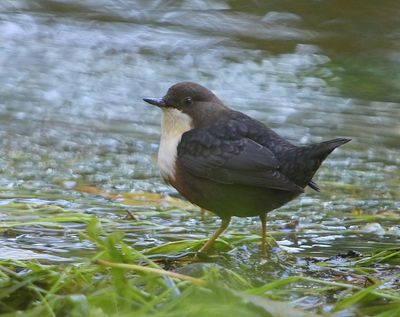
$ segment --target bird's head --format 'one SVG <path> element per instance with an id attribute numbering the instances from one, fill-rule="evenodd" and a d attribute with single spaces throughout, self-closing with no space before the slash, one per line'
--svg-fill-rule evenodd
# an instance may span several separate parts
<path id="1" fill-rule="evenodd" d="M 148 103 L 157 106 L 163 110 L 164 116 L 168 116 L 172 120 L 179 124 L 179 121 L 185 121 L 193 128 L 204 126 L 213 122 L 218 119 L 223 111 L 229 111 L 218 98 L 215 94 L 208 89 L 198 84 L 190 82 L 181 82 L 170 87 L 165 96 L 161 98 L 144 98 L 143 100 Z"/>

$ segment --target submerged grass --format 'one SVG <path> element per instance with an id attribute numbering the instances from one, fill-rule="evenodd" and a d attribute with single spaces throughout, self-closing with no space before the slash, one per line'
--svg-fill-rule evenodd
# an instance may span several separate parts
<path id="1" fill-rule="evenodd" d="M 233 286 L 229 278 L 222 278 L 220 272 L 214 267 L 205 267 L 200 278 L 165 270 L 141 253 L 124 243 L 121 234 L 115 233 L 104 236 L 99 223 L 93 219 L 82 236 L 91 240 L 97 247 L 99 252 L 93 257 L 92 261 L 66 265 L 45 265 L 32 261 L 10 261 L 4 260 L 0 262 L 0 306 L 1 316 L 130 316 L 209 316 L 221 316 L 221 314 L 234 313 L 238 316 L 314 316 L 314 314 L 290 307 L 285 303 L 276 302 L 259 296 L 249 295 Z M 235 280 L 235 274 L 231 273 Z"/>
<path id="2" fill-rule="evenodd" d="M 189 316 L 220 316 L 226 314 L 232 316 L 310 317 L 315 316 L 364 316 L 391 317 L 400 316 L 400 248 L 379 249 L 362 254 L 357 252 L 322 258 L 287 253 L 279 248 L 271 236 L 270 243 L 273 249 L 265 262 L 257 256 L 260 237 L 256 234 L 231 233 L 218 240 L 214 247 L 215 253 L 205 258 L 193 258 L 205 240 L 172 232 L 173 241 L 148 246 L 132 243 L 132 231 L 124 236 L 123 232 L 133 228 L 140 236 L 150 230 L 158 230 L 164 234 L 168 229 L 167 221 L 160 224 L 146 220 L 153 216 L 160 216 L 164 209 L 169 212 L 163 214 L 166 220 L 174 217 L 179 208 L 179 219 L 185 219 L 190 208 L 185 202 L 155 194 L 106 195 L 85 186 L 83 193 L 93 193 L 113 202 L 119 200 L 133 209 L 119 208 L 120 217 L 128 210 L 132 212 L 130 221 L 114 220 L 110 217 L 93 216 L 54 205 L 21 203 L 12 201 L 0 207 L 6 221 L 0 222 L 0 231 L 3 236 L 17 236 L 27 228 L 48 232 L 64 232 L 66 226 L 70 226 L 67 232 L 75 238 L 78 247 L 91 245 L 73 263 L 64 261 L 58 263 L 32 260 L 8 260 L 3 256 L 0 262 L 0 317 L 23 316 Z M 379 217 L 354 213 L 347 215 L 348 221 L 363 225 L 367 221 L 376 221 Z M 144 212 L 143 208 L 152 205 L 158 208 Z M 357 229 L 348 231 L 352 234 L 357 233 Z"/>
<path id="3" fill-rule="evenodd" d="M 186 266 L 199 265 L 200 269 L 194 274 L 186 274 L 179 271 L 182 264 L 175 261 L 165 263 L 164 258 L 148 257 L 155 254 L 174 253 L 174 244 L 168 244 L 142 252 L 135 249 L 124 242 L 122 233 L 118 232 L 107 234 L 97 219 L 91 218 L 87 223 L 87 228 L 81 235 L 81 239 L 90 241 L 96 246 L 97 252 L 91 259 L 73 264 L 47 265 L 34 261 L 0 260 L 0 317 L 21 316 L 179 316 L 220 316 L 226 314 L 234 316 L 305 316 L 334 316 L 343 311 L 352 312 L 358 316 L 374 316 L 381 317 L 398 316 L 400 303 L 400 295 L 397 291 L 384 288 L 385 280 L 366 279 L 362 282 L 348 282 L 341 277 L 337 281 L 337 275 L 326 273 L 325 278 L 318 278 L 306 270 L 296 275 L 277 279 L 261 285 L 250 280 L 238 270 L 223 269 L 219 266 L 207 263 L 193 263 Z M 367 258 L 350 261 L 346 266 L 348 277 L 354 275 L 355 269 L 369 268 L 375 262 L 386 263 L 399 260 L 399 249 L 378 252 Z M 307 298 L 314 298 L 319 294 L 319 301 L 307 307 Z M 323 271 L 333 270 L 325 263 L 315 263 L 320 265 Z M 175 254 L 182 252 L 182 244 L 178 243 Z M 194 241 L 192 246 L 186 241 L 185 248 L 197 246 L 198 242 Z M 392 278 L 400 280 L 400 271 L 393 274 Z M 320 299 L 333 297 L 325 303 Z"/>

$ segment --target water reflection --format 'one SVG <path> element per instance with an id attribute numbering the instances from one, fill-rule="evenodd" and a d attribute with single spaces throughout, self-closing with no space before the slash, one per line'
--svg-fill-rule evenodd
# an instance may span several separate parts
<path id="1" fill-rule="evenodd" d="M 154 159 L 159 137 L 159 113 L 141 102 L 142 96 L 161 96 L 171 84 L 184 80 L 196 81 L 210 88 L 228 104 L 259 119 L 296 143 L 314 142 L 339 136 L 353 137 L 353 142 L 334 153 L 320 171 L 318 178 L 326 191 L 320 195 L 310 194 L 271 216 L 271 226 L 299 217 L 302 223 L 320 224 L 335 217 L 341 219 L 352 210 L 361 209 L 368 213 L 399 210 L 399 140 L 400 134 L 399 79 L 400 7 L 394 0 L 383 7 L 370 1 L 362 6 L 324 1 L 317 3 L 238 1 L 168 1 L 103 1 L 2 1 L 0 7 L 0 197 L 16 202 L 50 204 L 85 213 L 115 217 L 117 210 L 128 208 L 97 197 L 84 196 L 67 188 L 68 182 L 92 185 L 109 192 L 150 191 L 175 193 L 160 181 Z M 177 230 L 180 237 L 205 236 L 215 221 L 195 225 L 179 217 L 169 223 L 168 218 L 152 219 L 162 228 L 146 239 L 134 233 L 128 238 L 143 246 L 169 241 Z M 314 233 L 306 232 L 299 237 L 300 247 L 311 246 L 311 252 L 328 252 L 319 239 L 325 239 L 325 245 L 346 248 L 365 240 L 361 232 L 341 240 L 336 234 L 345 230 L 337 228 L 325 234 L 321 228 Z M 241 232 L 250 221 L 255 234 L 259 228 L 250 220 L 239 219 L 232 229 Z M 71 246 L 62 232 L 57 247 L 71 251 L 81 245 Z M 38 247 L 41 243 L 36 229 L 27 229 L 30 241 L 37 239 Z M 9 221 L 14 214 L 0 210 L 2 219 Z M 15 242 L 2 235 L 1 240 L 9 245 Z M 21 247 L 31 248 L 31 244 L 20 239 Z M 399 239 L 390 235 L 388 241 Z"/>

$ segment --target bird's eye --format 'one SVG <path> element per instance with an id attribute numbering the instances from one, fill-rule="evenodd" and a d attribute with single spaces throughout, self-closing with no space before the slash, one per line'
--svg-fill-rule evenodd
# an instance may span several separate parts
<path id="1" fill-rule="evenodd" d="M 184 100 L 184 104 L 186 105 L 190 105 L 192 102 L 192 98 L 190 97 L 186 97 Z"/>

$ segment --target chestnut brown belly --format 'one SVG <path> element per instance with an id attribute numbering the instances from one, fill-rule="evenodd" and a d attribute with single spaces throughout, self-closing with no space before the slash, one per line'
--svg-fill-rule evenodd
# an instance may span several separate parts
<path id="1" fill-rule="evenodd" d="M 286 191 L 249 186 L 226 184 L 218 183 L 204 178 L 200 178 L 184 172 L 178 168 L 176 172 L 175 180 L 166 180 L 173 186 L 187 199 L 191 202 L 205 209 L 213 212 L 222 218 L 228 218 L 232 216 L 244 217 L 257 216 L 280 207 L 300 194 Z"/>

